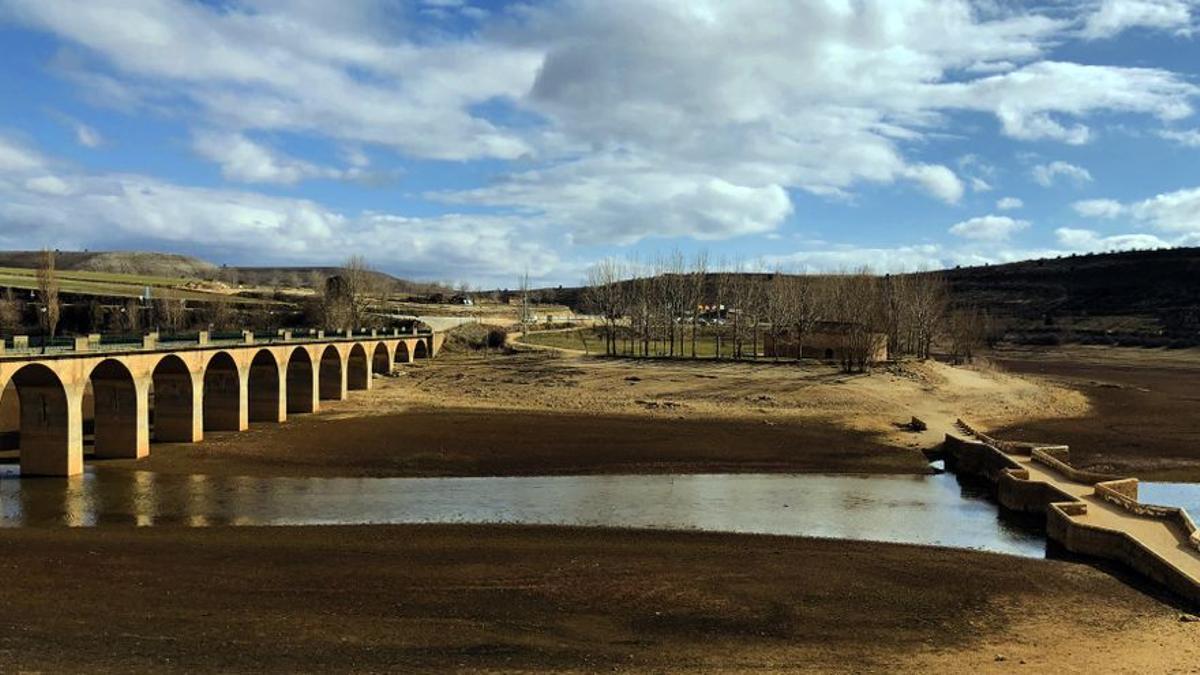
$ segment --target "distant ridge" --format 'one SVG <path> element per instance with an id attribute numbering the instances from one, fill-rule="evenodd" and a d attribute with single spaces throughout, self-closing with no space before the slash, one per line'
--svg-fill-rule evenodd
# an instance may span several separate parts
<path id="1" fill-rule="evenodd" d="M 181 278 L 213 278 L 220 270 L 216 265 L 198 258 L 177 254 L 131 251 L 111 251 L 95 252 L 61 251 L 56 253 L 56 266 L 65 271 L 81 271 Z M 33 269 L 38 266 L 41 251 L 0 251 L 0 267 Z"/>

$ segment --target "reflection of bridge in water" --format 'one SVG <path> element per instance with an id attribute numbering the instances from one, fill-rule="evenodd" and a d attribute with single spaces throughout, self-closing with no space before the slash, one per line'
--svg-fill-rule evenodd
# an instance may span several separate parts
<path id="1" fill-rule="evenodd" d="M 94 454 L 105 458 L 139 458 L 148 455 L 151 442 L 200 442 L 205 431 L 243 431 L 253 422 L 284 422 L 289 414 L 316 413 L 322 400 L 342 400 L 349 390 L 370 390 L 373 374 L 389 373 L 395 364 L 436 356 L 444 337 L 441 333 L 348 332 L 327 336 L 322 331 L 298 337 L 284 330 L 279 336 L 263 339 L 245 331 L 238 339 L 214 340 L 204 331 L 191 340 L 158 341 L 152 334 L 138 343 L 109 345 L 93 336 L 76 338 L 73 347 L 35 354 L 20 337 L 14 340 L 14 348 L 0 352 L 0 389 L 14 391 L 19 402 L 19 456 L 22 475 L 71 476 L 83 471 L 84 401 L 89 385 L 94 396 Z"/>

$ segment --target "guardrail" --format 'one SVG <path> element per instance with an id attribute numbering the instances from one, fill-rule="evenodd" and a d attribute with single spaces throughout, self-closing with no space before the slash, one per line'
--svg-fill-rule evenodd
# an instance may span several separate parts
<path id="1" fill-rule="evenodd" d="M 422 331 L 402 332 L 397 329 L 386 332 L 374 330 L 364 331 L 344 331 L 331 333 L 316 329 L 302 332 L 283 330 L 268 336 L 257 336 L 251 331 L 212 333 L 204 331 L 183 336 L 174 335 L 164 338 L 155 332 L 139 336 L 122 335 L 108 336 L 97 334 L 56 338 L 43 345 L 41 341 L 30 341 L 29 336 L 15 335 L 0 339 L 0 358 L 26 358 L 36 356 L 60 356 L 81 353 L 124 353 L 142 351 L 155 351 L 289 343 L 353 341 L 367 339 L 393 339 L 431 336 L 435 331 Z"/>

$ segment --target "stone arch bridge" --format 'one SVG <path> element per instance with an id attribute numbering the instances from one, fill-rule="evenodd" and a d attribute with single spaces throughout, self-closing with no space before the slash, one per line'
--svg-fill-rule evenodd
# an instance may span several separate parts
<path id="1" fill-rule="evenodd" d="M 341 333 L 329 336 L 316 331 L 299 337 L 283 330 L 273 338 L 257 338 L 249 331 L 234 339 L 213 340 L 203 331 L 193 340 L 160 342 L 154 334 L 135 344 L 107 345 L 97 336 L 75 338 L 74 346 L 36 354 L 19 335 L 7 349 L 0 343 L 0 390 L 15 391 L 19 402 L 19 456 L 21 475 L 72 476 L 83 472 L 85 393 L 90 383 L 94 410 L 94 456 L 109 458 L 139 458 L 149 455 L 151 442 L 201 442 L 205 431 L 243 431 L 253 422 L 284 422 L 290 414 L 316 413 L 322 400 L 344 400 L 348 390 L 370 390 L 374 373 L 390 373 L 395 364 L 436 356 L 445 336 L 440 333 Z"/>

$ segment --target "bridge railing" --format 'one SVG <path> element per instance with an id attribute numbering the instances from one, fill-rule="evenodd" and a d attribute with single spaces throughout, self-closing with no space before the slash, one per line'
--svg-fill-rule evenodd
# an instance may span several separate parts
<path id="1" fill-rule="evenodd" d="M 98 353 L 115 353 L 193 348 L 200 346 L 219 347 L 255 345 L 270 345 L 293 342 L 325 342 L 348 341 L 376 338 L 429 337 L 434 331 L 367 330 L 351 331 L 323 331 L 315 329 L 280 329 L 273 334 L 257 335 L 250 331 L 230 332 L 200 332 L 162 335 L 157 330 L 146 334 L 94 334 L 71 336 L 60 336 L 50 339 L 39 336 L 15 335 L 0 337 L 0 357 L 27 357 L 40 354 L 57 355 L 83 352 Z"/>

